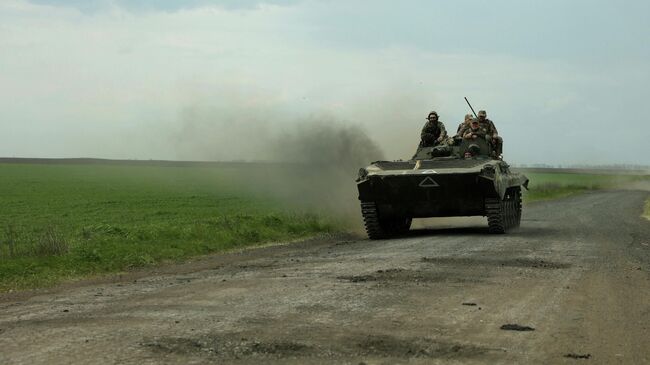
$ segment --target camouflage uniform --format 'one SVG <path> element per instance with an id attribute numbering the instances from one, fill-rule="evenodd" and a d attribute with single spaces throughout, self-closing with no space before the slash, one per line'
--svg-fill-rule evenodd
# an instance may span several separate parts
<path id="1" fill-rule="evenodd" d="M 489 134 L 487 129 L 479 124 L 475 129 L 471 124 L 467 128 L 463 129 L 463 132 L 462 137 L 466 139 L 473 139 L 472 136 L 477 136 L 477 138 L 485 138 Z"/>
<path id="2" fill-rule="evenodd" d="M 446 129 L 444 125 L 441 121 L 437 120 L 432 121 L 429 119 L 422 129 L 421 134 L 421 141 L 419 147 L 430 147 L 435 146 L 442 143 L 446 141 L 447 137 Z M 435 114 L 437 118 L 437 113 L 432 112 L 428 115 L 430 116 Z M 437 141 L 440 137 L 441 141 Z"/>
<path id="3" fill-rule="evenodd" d="M 473 119 L 471 114 L 466 114 L 465 117 L 464 122 L 461 122 L 458 127 L 456 135 L 462 137 L 461 131 L 467 127 L 469 127 L 471 120 Z"/>
<path id="4" fill-rule="evenodd" d="M 461 127 L 458 133 L 459 136 L 464 137 L 465 134 L 472 129 L 471 125 L 473 121 L 478 121 L 478 119 L 473 119 L 466 124 L 465 124 Z M 484 133 L 485 134 L 489 134 L 489 130 L 488 126 L 484 125 L 479 122 L 479 126 L 480 128 Z"/>
<path id="5" fill-rule="evenodd" d="M 498 134 L 497 130 L 494 124 L 491 120 L 486 118 L 482 122 L 479 118 L 479 123 L 481 126 L 481 127 L 485 128 L 488 134 L 491 135 Z"/>
<path id="6" fill-rule="evenodd" d="M 489 119 L 487 119 L 485 110 L 481 110 L 478 114 L 479 116 L 478 120 L 481 127 L 486 128 L 487 134 L 491 137 L 493 147 L 493 151 L 496 157 L 500 156 L 502 153 L 503 139 L 499 136 L 498 136 L 498 132 L 493 122 Z M 481 116 L 485 117 L 481 120 Z M 497 135 L 495 138 L 494 135 Z"/>

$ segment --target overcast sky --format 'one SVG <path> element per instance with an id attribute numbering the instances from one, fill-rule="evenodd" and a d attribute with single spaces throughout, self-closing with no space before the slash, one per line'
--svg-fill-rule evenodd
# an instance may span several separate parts
<path id="1" fill-rule="evenodd" d="M 586 164 L 650 164 L 648 112 L 650 105 L 650 1 L 547 0 L 543 1 L 423 1 L 217 1 L 1 0 L 0 5 L 0 156 L 35 157 L 84 157 L 158 159 L 262 159 L 250 144 L 321 116 L 362 126 L 392 160 L 412 155 L 428 111 L 436 109 L 449 129 L 454 130 L 468 110 L 462 96 L 467 96 L 477 109 L 486 109 L 504 139 L 506 160 L 516 163 Z"/>

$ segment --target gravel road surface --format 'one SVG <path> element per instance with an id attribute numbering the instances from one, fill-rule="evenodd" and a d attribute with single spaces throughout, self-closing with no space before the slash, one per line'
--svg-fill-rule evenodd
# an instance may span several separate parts
<path id="1" fill-rule="evenodd" d="M 455 220 L 452 227 L 416 230 L 400 239 L 373 241 L 351 237 L 330 238 L 214 256 L 188 264 L 71 285 L 45 291 L 0 295 L 0 364 L 202 364 L 207 363 L 230 364 L 494 364 L 498 363 L 547 364 L 649 364 L 650 356 L 650 222 L 639 217 L 648 192 L 620 190 L 591 193 L 561 200 L 526 205 L 521 229 L 505 235 L 489 235 L 481 219 Z"/>

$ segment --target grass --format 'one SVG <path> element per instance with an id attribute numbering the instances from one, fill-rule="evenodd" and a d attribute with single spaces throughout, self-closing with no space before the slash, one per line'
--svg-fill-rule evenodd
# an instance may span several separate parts
<path id="1" fill-rule="evenodd" d="M 266 242 L 296 239 L 336 230 L 336 224 L 324 216 L 296 211 L 280 204 L 269 196 L 251 193 L 236 182 L 241 167 L 163 167 L 157 166 L 0 164 L 0 206 L 0 292 L 4 291 L 49 286 L 66 280 L 145 267 L 165 262 L 176 262 L 195 256 Z"/>
<path id="2" fill-rule="evenodd" d="M 644 210 L 643 217 L 649 220 L 650 220 L 650 198 L 649 198 L 645 201 L 645 205 Z"/>
<path id="3" fill-rule="evenodd" d="M 646 175 L 621 175 L 562 172 L 552 173 L 524 172 L 530 180 L 529 190 L 524 192 L 524 202 L 530 202 L 561 198 L 584 192 L 603 189 L 620 187 L 632 183 L 640 181 L 650 181 L 650 176 Z"/>
<path id="4" fill-rule="evenodd" d="M 349 178 L 351 192 L 333 192 L 348 179 L 346 174 L 342 180 L 324 180 L 322 174 L 311 176 L 310 172 L 290 167 L 280 175 L 273 175 L 278 166 L 263 167 L 247 165 L 181 166 L 79 164 L 0 164 L 0 292 L 54 285 L 63 281 L 141 268 L 168 262 L 178 262 L 193 257 L 266 242 L 290 240 L 341 230 L 349 216 L 340 214 L 342 204 L 351 203 L 350 214 L 358 215 L 353 181 Z M 564 197 L 586 191 L 605 188 L 639 180 L 650 180 L 648 176 L 624 176 L 569 173 L 525 172 L 531 180 L 530 189 L 524 197 L 527 202 Z M 314 206 L 326 206 L 326 202 L 338 209 L 338 213 L 314 214 Z M 290 200 L 294 203 L 310 203 L 298 209 L 283 203 Z M 314 204 L 308 201 L 320 195 L 326 198 Z M 646 202 L 646 217 L 650 217 L 650 202 Z"/>

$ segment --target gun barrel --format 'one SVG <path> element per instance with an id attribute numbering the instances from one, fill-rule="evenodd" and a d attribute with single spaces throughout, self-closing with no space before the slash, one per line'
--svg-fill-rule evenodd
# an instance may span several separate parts
<path id="1" fill-rule="evenodd" d="M 465 100 L 472 111 L 476 119 L 477 117 L 478 119 L 477 115 L 474 110 L 467 98 L 468 97 L 464 97 Z"/>

